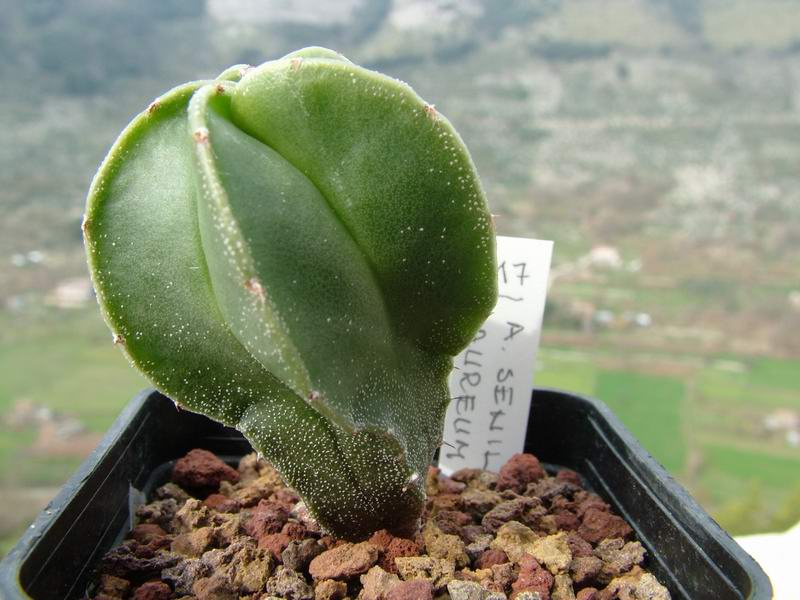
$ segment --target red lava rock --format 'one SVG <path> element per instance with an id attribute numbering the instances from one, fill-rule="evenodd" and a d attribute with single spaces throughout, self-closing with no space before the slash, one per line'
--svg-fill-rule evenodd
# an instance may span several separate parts
<path id="1" fill-rule="evenodd" d="M 132 600 L 170 600 L 172 597 L 172 591 L 168 584 L 158 581 L 151 581 L 153 582 L 148 582 L 137 588 L 133 595 Z"/>
<path id="2" fill-rule="evenodd" d="M 482 553 L 475 562 L 475 569 L 485 569 L 490 568 L 494 565 L 510 562 L 505 552 L 499 549 L 489 549 Z"/>
<path id="3" fill-rule="evenodd" d="M 149 544 L 153 541 L 164 537 L 168 534 L 159 525 L 151 523 L 142 523 L 134 527 L 129 536 L 141 544 Z"/>
<path id="4" fill-rule="evenodd" d="M 306 528 L 303 524 L 293 521 L 289 521 L 283 525 L 281 532 L 289 536 L 293 540 L 300 541 L 306 538 L 308 533 Z"/>
<path id="5" fill-rule="evenodd" d="M 433 516 L 433 520 L 443 533 L 457 535 L 461 535 L 462 528 L 473 523 L 472 517 L 464 512 L 453 510 L 442 510 Z"/>
<path id="6" fill-rule="evenodd" d="M 300 497 L 293 491 L 287 488 L 278 488 L 269 498 L 270 502 L 284 508 L 289 512 L 290 512 L 295 505 L 300 501 Z"/>
<path id="7" fill-rule="evenodd" d="M 236 600 L 239 595 L 234 593 L 225 577 L 220 574 L 212 574 L 210 577 L 199 579 L 193 584 L 193 592 L 198 600 Z"/>
<path id="8" fill-rule="evenodd" d="M 472 481 L 478 478 L 482 474 L 482 470 L 474 468 L 464 468 L 458 470 L 451 474 L 450 479 L 454 481 L 460 482 L 468 485 Z"/>
<path id="9" fill-rule="evenodd" d="M 582 489 L 576 472 L 564 469 L 551 478 L 532 455 L 518 454 L 504 466 L 501 475 L 474 469 L 462 470 L 450 478 L 431 468 L 425 481 L 430 494 L 420 523 L 425 526 L 411 539 L 399 538 L 384 530 L 374 533 L 366 543 L 354 544 L 325 535 L 294 491 L 285 487 L 276 471 L 252 457 L 240 463 L 238 484 L 224 479 L 229 468 L 214 455 L 200 450 L 191 452 L 176 465 L 176 476 L 191 491 L 192 497 L 173 481 L 155 491 L 150 503 L 137 508 L 140 523 L 122 545 L 106 554 L 98 567 L 97 600 L 157 600 L 188 597 L 197 600 L 255 600 L 261 597 L 283 597 L 294 600 L 431 600 L 436 589 L 445 598 L 445 586 L 461 600 L 499 592 L 513 599 L 530 596 L 545 600 L 631 600 L 635 597 L 668 600 L 668 593 L 652 575 L 640 569 L 645 551 L 638 542 L 625 540 L 633 535 L 631 529 L 598 495 Z M 491 547 L 497 528 L 511 521 L 530 529 L 540 561 L 520 548 L 513 564 L 504 550 Z M 558 565 L 543 553 L 541 536 L 559 534 Z M 457 547 L 459 556 L 443 561 Z M 218 480 L 216 489 L 204 484 Z M 439 546 L 440 537 L 452 546 Z M 407 581 L 400 582 L 399 569 Z"/>
<path id="10" fill-rule="evenodd" d="M 578 533 L 583 539 L 592 544 L 596 544 L 605 539 L 610 538 L 628 538 L 633 532 L 630 526 L 620 517 L 600 510 L 596 508 L 590 508 L 584 515 Z"/>
<path id="11" fill-rule="evenodd" d="M 211 452 L 200 449 L 194 449 L 185 456 L 177 461 L 174 467 L 172 478 L 175 483 L 184 488 L 199 489 L 209 488 L 216 489 L 222 481 L 228 481 L 234 483 L 239 481 L 239 472 L 227 465 Z"/>
<path id="12" fill-rule="evenodd" d="M 173 566 L 179 561 L 179 557 L 171 554 L 156 554 L 149 547 L 140 545 L 132 539 L 109 551 L 103 558 L 100 565 L 102 572 L 130 580 L 142 581 L 160 574 L 162 570 Z"/>
<path id="13" fill-rule="evenodd" d="M 213 545 L 215 534 L 213 527 L 202 527 L 187 533 L 181 534 L 175 537 L 171 544 L 171 551 L 191 557 L 199 557 L 209 549 Z"/>
<path id="14" fill-rule="evenodd" d="M 439 493 L 450 494 L 457 494 L 462 492 L 466 488 L 466 484 L 463 482 L 454 480 L 448 477 L 439 474 L 437 484 Z"/>
<path id="15" fill-rule="evenodd" d="M 258 538 L 258 547 L 269 550 L 276 560 L 280 562 L 282 553 L 292 540 L 289 536 L 283 533 L 264 534 Z"/>
<path id="16" fill-rule="evenodd" d="M 520 593 L 526 591 L 535 592 L 540 595 L 541 600 L 550 600 L 550 591 L 554 582 L 553 576 L 546 570 L 542 568 L 539 564 L 532 556 L 525 554 L 520 561 L 520 571 L 517 579 L 512 585 L 513 594 L 512 599 Z"/>
<path id="17" fill-rule="evenodd" d="M 487 532 L 483 526 L 479 525 L 468 525 L 463 527 L 461 531 L 461 536 L 465 543 L 470 544 L 477 541 L 487 534 Z"/>
<path id="18" fill-rule="evenodd" d="M 381 566 L 387 571 L 391 573 L 397 573 L 397 568 L 394 560 L 399 557 L 407 557 L 416 556 L 421 554 L 421 546 L 416 542 L 409 539 L 397 537 L 393 539 L 381 560 Z"/>
<path id="19" fill-rule="evenodd" d="M 111 575 L 103 574 L 101 577 L 98 589 L 98 596 L 101 594 L 115 598 L 122 598 L 127 597 L 131 585 L 129 581 L 125 579 Z"/>
<path id="20" fill-rule="evenodd" d="M 433 587 L 431 582 L 426 580 L 416 579 L 417 580 L 403 581 L 391 589 L 386 595 L 386 600 L 433 600 Z"/>
<path id="21" fill-rule="evenodd" d="M 573 512 L 566 510 L 561 510 L 554 513 L 555 523 L 558 529 L 566 531 L 576 531 L 579 527 L 581 523 L 578 517 Z"/>
<path id="22" fill-rule="evenodd" d="M 281 532 L 289 517 L 289 511 L 285 507 L 267 500 L 261 500 L 257 506 L 253 511 L 250 519 L 244 526 L 246 532 L 255 538 L 259 538 L 267 534 L 273 534 Z"/>
<path id="23" fill-rule="evenodd" d="M 477 520 L 481 520 L 486 513 L 503 501 L 501 497 L 498 493 L 488 490 L 467 489 L 460 497 L 463 510 Z"/>
<path id="24" fill-rule="evenodd" d="M 431 506 L 441 510 L 456 510 L 460 508 L 461 497 L 457 494 L 439 494 L 429 498 L 428 501 Z"/>
<path id="25" fill-rule="evenodd" d="M 211 567 L 200 559 L 187 559 L 179 562 L 173 567 L 163 570 L 161 574 L 162 580 L 171 583 L 177 597 L 185 595 L 191 595 L 194 583 L 199 579 L 207 577 L 211 574 Z"/>
<path id="26" fill-rule="evenodd" d="M 558 497 L 571 498 L 581 489 L 570 482 L 550 477 L 552 478 L 546 478 L 528 485 L 524 493 L 528 496 L 534 496 L 539 498 L 549 506 Z"/>
<path id="27" fill-rule="evenodd" d="M 499 504 L 486 513 L 481 521 L 482 526 L 489 532 L 494 533 L 504 524 L 510 521 L 517 521 L 530 523 L 532 517 L 546 513 L 544 509 L 538 511 L 534 510 L 526 519 L 522 516 L 539 506 L 541 502 L 535 498 L 521 497 L 517 497 Z"/>
<path id="28" fill-rule="evenodd" d="M 377 547 L 382 551 L 380 552 L 385 552 L 388 547 L 390 543 L 395 537 L 385 529 L 382 529 L 372 534 L 368 541 Z"/>
<path id="29" fill-rule="evenodd" d="M 215 494 L 210 495 L 204 500 L 204 504 L 208 507 L 218 512 L 226 513 L 237 512 L 240 510 L 241 506 L 240 502 L 234 498 L 230 498 L 221 494 Z"/>
<path id="30" fill-rule="evenodd" d="M 527 485 L 545 477 L 546 473 L 536 457 L 530 454 L 523 453 L 519 453 L 512 456 L 501 468 L 499 472 L 499 478 L 496 485 L 496 489 L 500 491 L 508 489 L 521 493 L 526 489 Z"/>
<path id="31" fill-rule="evenodd" d="M 581 557 L 574 557 L 571 562 L 569 568 L 570 574 L 575 585 L 578 586 L 584 585 L 593 581 L 601 571 L 603 564 L 602 560 L 594 556 L 583 556 Z"/>
<path id="32" fill-rule="evenodd" d="M 329 535 L 324 535 L 318 540 L 326 549 L 330 549 L 334 548 L 337 544 L 337 540 Z"/>
<path id="33" fill-rule="evenodd" d="M 595 556 L 602 561 L 602 568 L 597 578 L 600 583 L 607 584 L 613 579 L 631 570 L 634 566 L 642 563 L 646 554 L 645 550 L 639 542 L 628 542 L 618 539 L 605 539 L 598 544 L 594 551 Z"/>
<path id="34" fill-rule="evenodd" d="M 309 566 L 309 573 L 315 580 L 328 579 L 348 579 L 367 572 L 377 562 L 379 554 L 379 548 L 368 542 L 364 542 L 356 544 L 346 543 L 324 552 L 312 560 Z"/>
<path id="35" fill-rule="evenodd" d="M 568 482 L 574 485 L 579 488 L 582 487 L 582 484 L 580 476 L 577 472 L 569 469 L 562 469 L 555 475 L 556 479 Z"/>
<path id="36" fill-rule="evenodd" d="M 574 511 L 578 516 L 579 518 L 583 518 L 584 514 L 591 509 L 595 509 L 604 512 L 610 512 L 610 505 L 605 502 L 597 495 L 593 493 L 584 491 L 580 491 L 574 494 L 574 500 L 575 506 Z"/>
<path id="37" fill-rule="evenodd" d="M 168 498 L 163 500 L 159 500 L 146 505 L 139 506 L 136 510 L 136 516 L 141 522 L 158 524 L 167 531 L 180 508 L 179 503 L 173 498 Z"/>
<path id="38" fill-rule="evenodd" d="M 492 575 L 493 591 L 497 591 L 505 593 L 511 586 L 517 576 L 512 563 L 508 562 L 506 563 L 496 564 L 491 567 Z"/>
<path id="39" fill-rule="evenodd" d="M 593 556 L 593 550 L 592 545 L 585 540 L 576 533 L 572 532 L 567 535 L 567 543 L 570 549 L 570 551 L 573 557 L 582 557 Z"/>

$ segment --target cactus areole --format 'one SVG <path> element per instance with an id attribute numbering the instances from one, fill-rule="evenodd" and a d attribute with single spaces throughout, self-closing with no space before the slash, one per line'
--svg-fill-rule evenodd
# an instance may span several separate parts
<path id="1" fill-rule="evenodd" d="M 335 52 L 321 48 L 307 48 L 257 67 L 232 67 L 214 80 L 191 82 L 171 90 L 138 115 L 119 137 L 94 178 L 89 194 L 83 232 L 97 297 L 117 344 L 140 371 L 181 406 L 237 427 L 299 493 L 322 527 L 337 536 L 358 540 L 381 528 L 407 535 L 414 531 L 424 504 L 425 471 L 442 438 L 452 357 L 465 347 L 492 309 L 497 297 L 493 227 L 477 174 L 464 143 L 447 120 L 403 82 L 357 66 Z"/>

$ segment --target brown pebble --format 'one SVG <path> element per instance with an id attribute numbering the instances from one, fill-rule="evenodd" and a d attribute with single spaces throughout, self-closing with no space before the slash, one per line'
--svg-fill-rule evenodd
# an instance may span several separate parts
<path id="1" fill-rule="evenodd" d="M 289 536 L 283 533 L 276 533 L 274 534 L 267 534 L 258 538 L 258 546 L 268 550 L 276 560 L 280 561 L 282 560 L 281 556 L 283 552 L 292 540 Z"/>
<path id="2" fill-rule="evenodd" d="M 222 481 L 239 482 L 239 472 L 229 466 L 208 450 L 194 449 L 177 461 L 174 467 L 172 476 L 173 482 L 184 488 L 199 489 L 217 489 Z"/>
<path id="3" fill-rule="evenodd" d="M 488 549 L 479 556 L 475 563 L 475 567 L 479 569 L 485 569 L 490 568 L 494 565 L 510 562 L 505 552 L 499 549 Z"/>
<path id="4" fill-rule="evenodd" d="M 569 469 L 560 469 L 556 475 L 556 479 L 562 480 L 571 483 L 577 487 L 582 487 L 582 484 L 580 476 L 577 472 Z"/>
<path id="5" fill-rule="evenodd" d="M 314 590 L 315 596 L 314 595 L 315 600 L 344 600 L 347 595 L 347 586 L 345 582 L 328 579 L 317 583 Z"/>
<path id="6" fill-rule="evenodd" d="M 142 523 L 135 526 L 130 535 L 133 539 L 142 544 L 148 544 L 155 540 L 165 537 L 167 534 L 159 525 L 150 523 Z"/>
<path id="7" fill-rule="evenodd" d="M 574 502 L 575 506 L 574 511 L 581 519 L 589 509 L 595 509 L 604 512 L 610 512 L 610 505 L 602 500 L 598 495 L 590 492 L 580 491 L 574 494 Z"/>
<path id="8" fill-rule="evenodd" d="M 240 503 L 236 499 L 225 496 L 224 495 L 215 493 L 208 496 L 203 503 L 208 507 L 218 512 L 227 513 L 238 512 L 241 507 Z"/>
<path id="9" fill-rule="evenodd" d="M 538 459 L 533 455 L 525 453 L 517 453 L 512 456 L 500 469 L 496 487 L 498 491 L 509 489 L 521 494 L 526 489 L 527 485 L 545 477 L 546 474 Z"/>
<path id="10" fill-rule="evenodd" d="M 132 600 L 169 600 L 172 596 L 172 591 L 168 584 L 158 581 L 151 581 L 153 582 L 148 582 L 137 588 L 133 595 Z"/>
<path id="11" fill-rule="evenodd" d="M 457 535 L 461 536 L 463 527 L 473 524 L 473 520 L 471 516 L 463 512 L 454 510 L 442 510 L 432 517 L 433 520 L 443 533 Z"/>
<path id="12" fill-rule="evenodd" d="M 584 588 L 578 592 L 576 596 L 576 600 L 598 600 L 597 595 L 599 591 L 595 588 Z"/>
<path id="13" fill-rule="evenodd" d="M 346 543 L 324 552 L 312 560 L 309 566 L 309 573 L 315 580 L 328 579 L 348 579 L 366 572 L 378 561 L 379 549 L 368 541 L 356 544 Z"/>
<path id="14" fill-rule="evenodd" d="M 178 536 L 172 541 L 171 547 L 171 551 L 191 557 L 199 557 L 214 544 L 214 529 L 211 527 L 203 527 L 191 532 L 182 534 Z"/>
<path id="15" fill-rule="evenodd" d="M 261 500 L 252 512 L 252 516 L 245 525 L 245 531 L 250 535 L 259 539 L 262 535 L 279 533 L 288 520 L 289 516 L 289 511 L 286 507 L 267 500 Z"/>
<path id="16" fill-rule="evenodd" d="M 381 529 L 381 530 L 374 532 L 368 541 L 377 547 L 384 553 L 388 547 L 390 543 L 395 537 L 385 529 Z"/>
<path id="17" fill-rule="evenodd" d="M 580 526 L 581 522 L 575 514 L 567 510 L 560 510 L 553 514 L 557 530 L 570 531 L 576 531 Z"/>
<path id="18" fill-rule="evenodd" d="M 433 600 L 433 587 L 430 581 L 418 579 L 416 580 L 404 581 L 389 590 L 385 597 L 388 600 Z"/>
<path id="19" fill-rule="evenodd" d="M 116 597 L 123 598 L 127 596 L 131 586 L 130 582 L 126 579 L 108 574 L 103 574 L 100 579 L 98 591 L 99 594 L 104 594 L 111 597 Z"/>
<path id="20" fill-rule="evenodd" d="M 304 525 L 295 521 L 287 521 L 281 530 L 281 532 L 287 535 L 291 539 L 295 541 L 301 541 L 307 538 L 308 531 Z"/>
<path id="21" fill-rule="evenodd" d="M 567 536 L 566 540 L 573 557 L 578 557 L 593 556 L 593 549 L 591 544 L 574 532 L 569 532 Z"/>
<path id="22" fill-rule="evenodd" d="M 627 538 L 631 536 L 633 532 L 630 526 L 620 517 L 600 510 L 595 508 L 590 508 L 584 515 L 580 526 L 578 530 L 578 534 L 589 543 L 596 544 L 605 539 L 610 538 Z"/>
<path id="23" fill-rule="evenodd" d="M 571 562 L 569 568 L 573 580 L 576 585 L 584 585 L 591 582 L 600 572 L 603 565 L 602 561 L 598 558 L 594 556 L 582 556 L 580 557 L 574 557 Z"/>
<path id="24" fill-rule="evenodd" d="M 362 589 L 358 596 L 358 600 L 385 600 L 386 595 L 390 589 L 398 584 L 400 580 L 397 575 L 388 572 L 378 566 L 374 566 L 365 574 L 360 576 L 360 581 Z"/>
<path id="25" fill-rule="evenodd" d="M 514 595 L 526 591 L 539 593 L 541 600 L 551 600 L 550 592 L 554 582 L 554 577 L 548 571 L 541 567 L 537 561 L 531 556 L 527 554 L 520 559 L 520 571 L 517 580 L 512 584 L 512 588 Z"/>
<path id="26" fill-rule="evenodd" d="M 380 566 L 389 573 L 397 573 L 397 568 L 394 560 L 399 557 L 407 557 L 420 555 L 421 551 L 420 547 L 415 541 L 404 538 L 396 537 L 392 539 L 387 548 L 383 553 L 380 559 Z"/>

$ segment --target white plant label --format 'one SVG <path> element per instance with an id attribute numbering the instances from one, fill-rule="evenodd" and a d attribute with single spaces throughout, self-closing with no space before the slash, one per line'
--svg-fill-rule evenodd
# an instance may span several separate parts
<path id="1" fill-rule="evenodd" d="M 452 399 L 447 411 L 444 434 L 444 444 L 440 449 L 439 466 L 446 475 L 462 468 L 479 468 L 497 471 L 508 458 L 523 449 L 528 420 L 536 357 L 540 338 L 553 246 L 553 241 L 497 236 L 499 298 L 494 310 L 467 348 L 455 358 L 449 384 Z"/>

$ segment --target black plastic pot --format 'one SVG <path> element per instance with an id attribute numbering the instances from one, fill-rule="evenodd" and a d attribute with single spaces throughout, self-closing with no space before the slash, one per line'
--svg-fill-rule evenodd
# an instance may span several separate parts
<path id="1" fill-rule="evenodd" d="M 667 586 L 675 600 L 772 599 L 770 582 L 762 570 L 697 504 L 638 443 L 615 416 L 599 401 L 553 390 L 537 389 L 534 393 L 525 449 L 545 462 L 573 468 L 627 520 L 649 553 L 648 568 Z M 171 401 L 155 391 L 145 391 L 130 402 L 99 445 L 39 517 L 0 565 L 0 598 L 47 600 L 79 598 L 84 595 L 94 563 L 124 536 L 130 525 L 132 503 L 167 478 L 170 463 L 195 447 L 203 447 L 225 458 L 238 458 L 251 450 L 239 433 L 196 414 L 177 410 Z"/>

